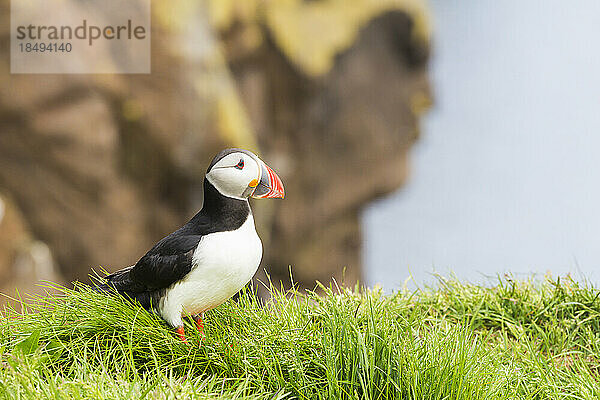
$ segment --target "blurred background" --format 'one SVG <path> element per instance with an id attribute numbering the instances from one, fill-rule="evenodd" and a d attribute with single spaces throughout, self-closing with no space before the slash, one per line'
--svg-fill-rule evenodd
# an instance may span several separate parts
<path id="1" fill-rule="evenodd" d="M 0 74 L 0 292 L 36 292 L 35 282 L 85 280 L 92 267 L 112 271 L 135 263 L 151 245 L 192 217 L 202 205 L 202 182 L 209 160 L 222 148 L 234 146 L 254 150 L 279 173 L 286 187 L 285 201 L 256 201 L 253 205 L 265 252 L 261 269 L 269 270 L 272 280 L 289 284 L 289 267 L 300 286 L 312 288 L 315 281 L 380 284 L 388 291 L 402 287 L 432 282 L 434 272 L 455 273 L 461 278 L 478 281 L 508 270 L 518 274 L 581 271 L 592 279 L 600 227 L 598 173 L 595 148 L 600 139 L 598 52 L 600 6 L 591 0 L 566 5 L 558 1 L 451 2 L 440 0 L 280 0 L 152 1 L 152 73 L 147 75 L 10 75 L 9 70 L 9 1 L 0 1 L 2 59 Z"/>
<path id="2" fill-rule="evenodd" d="M 63 282 L 86 279 L 92 268 L 113 271 L 135 263 L 155 242 L 187 221 L 202 206 L 202 184 L 206 168 L 213 156 L 225 147 L 243 147 L 254 151 L 280 174 L 286 189 L 285 201 L 255 201 L 253 207 L 265 251 L 261 268 L 268 270 L 273 281 L 289 285 L 290 265 L 296 283 L 312 289 L 317 279 L 327 284 L 334 276 L 339 283 L 353 284 L 362 277 L 360 212 L 368 203 L 403 186 L 408 174 L 408 154 L 419 135 L 419 117 L 431 103 L 427 69 L 430 34 L 428 10 L 423 1 L 335 0 L 313 1 L 188 0 L 152 2 L 151 74 L 51 75 L 9 74 L 9 0 L 0 1 L 2 68 L 0 75 L 0 291 L 7 293 L 36 291 L 34 284 L 45 279 Z"/>
<path id="3" fill-rule="evenodd" d="M 600 138 L 600 3 L 592 0 L 571 2 L 518 0 L 461 2 L 433 0 L 428 3 L 433 14 L 434 28 L 430 74 L 435 93 L 435 105 L 423 121 L 423 134 L 414 147 L 409 184 L 392 196 L 370 205 L 364 216 L 366 243 L 364 256 L 368 284 L 381 283 L 386 290 L 396 289 L 406 284 L 410 288 L 437 281 L 433 274 L 453 275 L 464 281 L 486 283 L 498 275 L 510 273 L 518 277 L 571 274 L 575 278 L 599 282 L 598 265 L 600 258 L 600 163 L 598 155 Z"/>

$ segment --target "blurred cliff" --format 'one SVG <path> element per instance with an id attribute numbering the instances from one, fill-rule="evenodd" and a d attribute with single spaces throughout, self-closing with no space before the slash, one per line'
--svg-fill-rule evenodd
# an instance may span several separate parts
<path id="1" fill-rule="evenodd" d="M 132 264 L 157 240 L 186 221 L 200 208 L 204 170 L 214 154 L 224 147 L 236 146 L 254 150 L 280 174 L 286 187 L 286 200 L 253 203 L 265 249 L 263 264 L 275 280 L 287 281 L 291 264 L 295 281 L 312 288 L 315 280 L 326 282 L 335 277 L 350 284 L 361 278 L 359 210 L 369 201 L 400 188 L 408 174 L 408 153 L 418 134 L 419 116 L 431 103 L 426 69 L 429 50 L 429 24 L 422 0 L 389 0 L 257 1 L 235 0 L 153 2 L 152 73 L 148 75 L 11 75 L 9 71 L 9 1 L 0 1 L 1 28 L 0 119 L 0 291 L 13 294 L 15 287 L 28 289 L 39 279 L 64 280 L 85 279 L 91 268 L 103 267 L 110 271 Z"/>

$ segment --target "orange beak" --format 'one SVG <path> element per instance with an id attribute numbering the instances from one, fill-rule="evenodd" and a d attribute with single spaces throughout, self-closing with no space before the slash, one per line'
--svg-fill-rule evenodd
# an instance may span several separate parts
<path id="1" fill-rule="evenodd" d="M 252 195 L 253 198 L 284 198 L 285 194 L 284 187 L 282 182 L 278 175 L 268 166 L 264 162 L 260 161 L 261 167 L 261 177 Z"/>

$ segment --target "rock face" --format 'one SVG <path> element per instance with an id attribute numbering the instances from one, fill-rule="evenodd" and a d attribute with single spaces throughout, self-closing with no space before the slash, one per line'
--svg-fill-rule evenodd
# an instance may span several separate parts
<path id="1" fill-rule="evenodd" d="M 55 268 L 55 264 L 48 246 L 44 243 L 33 239 L 29 233 L 23 215 L 13 202 L 0 194 L 0 293 L 15 298 L 29 294 L 39 294 L 50 290 L 37 284 L 41 281 L 50 281 L 62 284 L 60 277 Z M 0 303 L 4 303 L 9 300 L 9 297 L 0 297 Z M 15 300 L 12 305 L 19 306 Z M 19 293 L 15 292 L 18 287 Z"/>
<path id="2" fill-rule="evenodd" d="M 361 234 L 359 214 L 363 206 L 377 197 L 393 192 L 403 185 L 408 174 L 408 153 L 419 133 L 419 116 L 430 104 L 430 93 L 426 67 L 429 50 L 423 21 L 416 21 L 425 11 L 403 8 L 402 2 L 371 2 L 355 2 L 363 8 L 348 11 L 341 2 L 324 1 L 271 6 L 262 12 L 268 17 L 258 23 L 264 40 L 259 45 L 243 51 L 243 38 L 254 28 L 253 21 L 235 20 L 222 31 L 229 63 L 257 133 L 260 148 L 282 173 L 286 186 L 287 199 L 274 205 L 269 235 L 271 244 L 266 249 L 266 263 L 274 280 L 290 281 L 286 265 L 291 265 L 294 281 L 311 288 L 316 280 L 327 283 L 332 277 L 353 285 L 361 275 Z M 343 21 L 342 37 L 327 35 L 329 21 Z M 304 34 L 290 39 L 281 31 L 285 28 Z M 313 49 L 313 58 L 306 56 Z"/>
<path id="3" fill-rule="evenodd" d="M 75 76 L 71 75 L 9 75 L 7 62 L 0 65 L 0 187 L 20 209 L 28 235 L 47 244 L 59 270 L 66 280 L 85 279 L 91 268 L 103 267 L 111 271 L 134 263 L 150 245 L 191 217 L 201 205 L 202 179 L 210 158 L 226 145 L 256 150 L 281 176 L 287 189 L 285 201 L 254 202 L 258 228 L 265 244 L 264 265 L 275 280 L 288 280 L 288 266 L 292 265 L 294 278 L 304 286 L 312 287 L 316 279 L 326 283 L 333 275 L 340 280 L 345 267 L 347 284 L 360 278 L 360 238 L 359 212 L 370 200 L 399 188 L 406 179 L 409 149 L 418 135 L 418 116 L 430 101 L 426 69 L 428 43 L 422 7 L 419 1 L 357 1 L 355 9 L 339 1 L 253 3 L 241 1 L 172 4 L 165 1 L 153 2 L 152 74 L 148 75 Z M 8 61 L 9 21 L 8 1 L 0 2 L 0 50 Z M 332 19 L 340 25 L 328 35 L 326 28 Z M 0 276 L 4 277 L 9 268 L 0 264 Z M 293 21 L 306 21 L 307 26 L 295 26 Z"/>

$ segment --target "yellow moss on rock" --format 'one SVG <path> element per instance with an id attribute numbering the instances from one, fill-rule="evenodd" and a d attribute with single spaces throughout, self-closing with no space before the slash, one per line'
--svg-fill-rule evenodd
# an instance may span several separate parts
<path id="1" fill-rule="evenodd" d="M 185 68 L 181 70 L 188 75 L 187 79 L 196 96 L 196 104 L 203 108 L 209 119 L 216 124 L 216 132 L 226 145 L 243 147 L 257 150 L 256 138 L 246 111 L 235 88 L 235 84 L 223 54 L 222 44 L 214 38 L 214 28 L 221 28 L 235 17 L 247 20 L 256 12 L 251 1 L 246 4 L 232 0 L 219 0 L 219 2 L 186 0 L 171 2 L 164 0 L 155 0 L 152 8 L 154 20 L 158 26 L 168 32 L 171 45 L 166 47 L 171 57 L 181 60 Z M 130 107 L 125 107 L 126 117 L 137 113 Z"/>
<path id="2" fill-rule="evenodd" d="M 350 47 L 363 27 L 371 20 L 381 14 L 391 10 L 402 10 L 414 20 L 412 38 L 428 44 L 430 33 L 429 14 L 424 0 L 324 0 L 308 2 L 300 0 L 205 0 L 201 2 L 186 0 L 172 4 L 164 0 L 159 0 L 154 3 L 153 14 L 157 23 L 175 35 L 188 34 L 194 30 L 190 28 L 200 13 L 208 13 L 210 24 L 215 30 L 226 31 L 235 23 L 241 23 L 247 33 L 246 47 L 256 48 L 261 42 L 260 28 L 267 29 L 282 52 L 298 69 L 308 76 L 319 77 L 330 71 L 333 66 L 336 55 Z M 228 72 L 227 64 L 222 54 L 221 43 L 207 41 L 208 50 L 203 47 L 202 61 L 204 73 L 195 79 L 194 87 L 200 97 L 214 101 L 214 116 L 219 134 L 228 144 L 257 150 L 256 138 L 247 114 Z M 198 55 L 192 49 L 191 54 L 183 48 L 173 50 L 177 56 L 194 60 Z M 423 108 L 423 99 L 415 99 L 415 108 Z"/>
<path id="3" fill-rule="evenodd" d="M 252 128 L 240 99 L 235 92 L 231 91 L 228 95 L 221 96 L 217 99 L 216 110 L 218 129 L 224 141 L 230 145 L 245 148 L 253 151 L 258 152 L 258 148 Z"/>
<path id="4" fill-rule="evenodd" d="M 282 51 L 301 71 L 310 76 L 316 77 L 326 74 L 333 66 L 335 55 L 350 47 L 354 42 L 359 32 L 370 20 L 387 11 L 400 10 L 410 16 L 414 22 L 412 35 L 413 39 L 428 43 L 431 29 L 429 13 L 424 0 L 326 0 L 307 2 L 300 0 L 208 0 L 212 24 L 218 29 L 225 30 L 235 21 L 251 24 L 262 23 L 270 30 L 276 43 Z"/>
<path id="5" fill-rule="evenodd" d="M 157 0 L 152 2 L 152 15 L 153 21 L 172 32 L 179 32 L 185 29 L 196 13 L 202 12 L 203 8 L 199 3 L 193 0 L 184 0 L 173 2 L 166 0 Z"/>
<path id="6" fill-rule="evenodd" d="M 227 30 L 235 20 L 242 21 L 247 24 L 257 22 L 259 15 L 259 7 L 265 3 L 265 1 L 255 0 L 207 0 L 207 3 L 212 26 L 219 30 Z"/>

